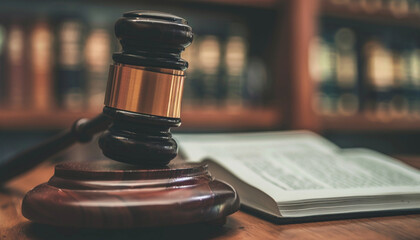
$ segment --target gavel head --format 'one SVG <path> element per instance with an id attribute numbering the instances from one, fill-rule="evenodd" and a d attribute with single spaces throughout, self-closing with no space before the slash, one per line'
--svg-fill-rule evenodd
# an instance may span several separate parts
<path id="1" fill-rule="evenodd" d="M 114 160 L 139 165 L 151 165 L 160 166 L 168 164 L 177 154 L 177 145 L 170 132 L 170 127 L 177 127 L 181 124 L 180 115 L 181 103 L 184 79 L 184 72 L 189 64 L 180 57 L 181 52 L 192 42 L 193 36 L 191 27 L 187 25 L 186 20 L 173 15 L 159 12 L 141 11 L 126 12 L 115 24 L 115 33 L 122 46 L 122 51 L 113 55 L 114 64 L 110 66 L 108 83 L 104 102 L 105 106 L 103 112 L 113 119 L 113 125 L 99 138 L 99 145 L 106 156 Z"/>

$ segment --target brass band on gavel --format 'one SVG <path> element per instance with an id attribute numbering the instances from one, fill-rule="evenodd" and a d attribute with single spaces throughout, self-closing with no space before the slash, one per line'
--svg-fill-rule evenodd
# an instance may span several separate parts
<path id="1" fill-rule="evenodd" d="M 171 118 L 180 118 L 181 103 L 184 78 L 184 71 L 170 69 L 146 67 L 122 64 L 114 64 L 110 66 L 108 83 L 105 98 L 104 104 L 109 107 L 127 111 Z"/>

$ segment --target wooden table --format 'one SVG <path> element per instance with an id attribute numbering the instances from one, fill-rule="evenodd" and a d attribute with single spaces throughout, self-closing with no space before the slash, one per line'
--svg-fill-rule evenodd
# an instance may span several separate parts
<path id="1" fill-rule="evenodd" d="M 0 240 L 31 239 L 157 239 L 285 239 L 413 239 L 420 239 L 420 214 L 401 216 L 370 218 L 297 224 L 277 225 L 258 218 L 241 211 L 230 216 L 223 227 L 201 224 L 170 228 L 109 231 L 79 230 L 60 229 L 34 224 L 30 222 L 21 215 L 21 202 L 25 193 L 39 183 L 47 181 L 53 173 L 53 165 L 45 164 L 9 183 L 0 190 Z M 420 168 L 420 158 L 398 157 L 412 166 Z"/>

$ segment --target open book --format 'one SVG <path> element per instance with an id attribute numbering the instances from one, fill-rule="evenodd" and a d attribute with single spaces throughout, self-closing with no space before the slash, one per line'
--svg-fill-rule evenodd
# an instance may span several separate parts
<path id="1" fill-rule="evenodd" d="M 370 216 L 379 216 L 420 211 L 420 171 L 392 158 L 374 151 L 365 149 L 342 149 L 322 137 L 306 131 L 249 133 L 227 134 L 180 134 L 174 135 L 181 147 L 181 152 L 187 160 L 195 162 L 204 161 L 209 165 L 209 169 L 212 175 L 232 185 L 237 191 L 241 200 L 242 207 L 279 222 L 292 222 Z"/>

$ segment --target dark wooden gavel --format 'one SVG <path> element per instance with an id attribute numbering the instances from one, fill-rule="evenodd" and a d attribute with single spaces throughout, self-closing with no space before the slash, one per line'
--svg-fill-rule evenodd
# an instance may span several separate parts
<path id="1" fill-rule="evenodd" d="M 239 199 L 233 188 L 222 182 L 213 179 L 205 166 L 198 164 L 168 164 L 177 155 L 178 147 L 170 132 L 170 127 L 178 127 L 181 123 L 180 114 L 183 83 L 188 63 L 180 57 L 181 52 L 192 42 L 193 36 L 192 30 L 185 19 L 170 14 L 146 11 L 133 11 L 124 14 L 115 24 L 115 32 L 124 50 L 113 55 L 114 64 L 110 66 L 109 76 L 105 99 L 103 113 L 91 120 L 77 120 L 70 130 L 15 157 L 0 165 L 0 179 L 2 183 L 26 171 L 50 156 L 78 141 L 83 142 L 89 141 L 95 133 L 104 132 L 99 139 L 99 145 L 103 152 L 110 160 L 59 164 L 55 168 L 55 174 L 48 182 L 40 185 L 28 192 L 23 201 L 22 212 L 25 217 L 39 223 L 68 227 L 101 228 L 123 228 L 161 226 L 211 221 L 217 221 L 236 211 L 239 207 Z"/>
<path id="2" fill-rule="evenodd" d="M 189 64 L 180 57 L 181 52 L 192 42 L 193 34 L 185 19 L 165 13 L 135 11 L 126 13 L 115 23 L 115 33 L 122 46 L 123 52 L 113 54 L 114 64 L 110 66 L 109 80 L 105 97 L 105 106 L 102 114 L 91 120 L 81 119 L 75 122 L 72 128 L 0 164 L 0 183 L 4 183 L 8 180 L 32 168 L 49 157 L 77 142 L 87 142 L 91 140 L 94 134 L 107 130 L 100 138 L 100 147 L 105 155 L 117 161 L 132 163 L 138 165 L 159 165 L 166 164 L 177 155 L 177 144 L 172 138 L 169 127 L 177 127 L 181 124 L 180 112 L 182 93 L 185 71 Z"/>

